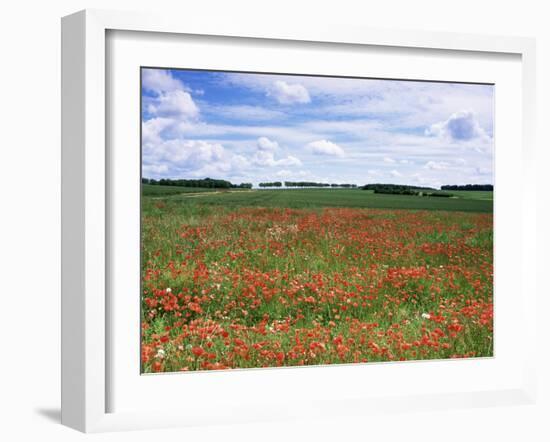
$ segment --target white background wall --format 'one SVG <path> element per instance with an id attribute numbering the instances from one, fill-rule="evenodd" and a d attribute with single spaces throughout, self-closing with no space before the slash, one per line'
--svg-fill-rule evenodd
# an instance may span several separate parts
<path id="1" fill-rule="evenodd" d="M 341 0 L 331 2 L 278 0 L 274 1 L 206 0 L 193 2 L 158 0 L 60 0 L 54 1 L 13 0 L 0 8 L 0 168 L 1 189 L 0 216 L 0 438 L 6 441 L 51 439 L 56 440 L 83 440 L 85 436 L 59 425 L 60 289 L 60 17 L 83 8 L 106 8 L 128 10 L 166 10 L 183 16 L 212 14 L 236 21 L 254 20 L 281 23 L 293 22 L 307 26 L 310 22 L 349 24 L 377 27 L 535 36 L 538 44 L 538 109 L 539 179 L 541 184 L 547 176 L 549 139 L 547 130 L 550 119 L 549 93 L 550 65 L 550 13 L 544 10 L 545 1 L 526 0 L 510 2 L 498 1 L 385 0 L 376 2 Z M 109 441 L 116 440 L 149 441 L 156 438 L 211 440 L 339 440 L 375 438 L 385 440 L 550 440 L 550 383 L 547 378 L 550 370 L 548 322 L 545 318 L 550 306 L 547 299 L 541 299 L 539 311 L 539 339 L 541 376 L 539 405 L 531 406 L 370 416 L 360 419 L 287 423 L 95 435 L 94 440 Z M 547 207 L 540 205 L 539 246 L 540 283 L 544 283 L 547 235 L 542 226 L 549 221 Z"/>

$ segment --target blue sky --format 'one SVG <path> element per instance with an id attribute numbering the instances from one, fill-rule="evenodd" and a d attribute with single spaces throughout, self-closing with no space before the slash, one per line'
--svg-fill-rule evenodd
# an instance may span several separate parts
<path id="1" fill-rule="evenodd" d="M 142 134 L 143 176 L 150 178 L 213 178 L 257 184 L 262 181 L 310 181 L 363 184 L 377 182 L 432 186 L 437 187 L 443 184 L 493 183 L 493 86 L 468 84 L 239 73 L 148 68 L 142 70 Z"/>

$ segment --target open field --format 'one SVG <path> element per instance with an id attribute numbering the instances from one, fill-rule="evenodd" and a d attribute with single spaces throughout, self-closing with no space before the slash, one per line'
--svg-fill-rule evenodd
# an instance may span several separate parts
<path id="1" fill-rule="evenodd" d="M 165 196 L 194 193 L 211 192 L 217 191 L 216 189 L 206 188 L 184 187 L 178 186 L 151 185 L 149 184 L 142 184 L 141 187 L 143 196 Z"/>
<path id="2" fill-rule="evenodd" d="M 489 356 L 493 353 L 493 259 L 492 200 L 472 192 L 452 198 L 443 198 L 374 194 L 363 190 L 327 189 L 240 191 L 197 194 L 197 189 L 186 188 L 196 195 L 144 196 L 142 202 L 142 372 L 327 364 L 358 362 Z"/>
<path id="3" fill-rule="evenodd" d="M 460 198 L 469 199 L 493 201 L 493 191 L 461 191 L 454 190 L 445 192 L 451 193 L 455 196 Z"/>
<path id="4" fill-rule="evenodd" d="M 216 191 L 216 189 L 208 189 L 144 185 L 144 195 L 169 196 L 173 198 L 185 199 L 190 197 L 188 193 L 206 192 L 200 199 L 200 204 L 209 205 L 303 208 L 341 207 L 360 208 L 388 208 L 434 210 L 447 210 L 471 212 L 492 212 L 493 208 L 492 199 L 492 192 L 458 191 L 448 192 L 457 196 L 452 198 L 425 197 L 406 195 L 376 194 L 372 191 L 356 189 L 296 189 L 274 190 L 238 190 Z"/>

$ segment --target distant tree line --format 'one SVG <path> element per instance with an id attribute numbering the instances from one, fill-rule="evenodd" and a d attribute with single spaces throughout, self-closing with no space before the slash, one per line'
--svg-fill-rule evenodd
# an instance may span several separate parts
<path id="1" fill-rule="evenodd" d="M 344 183 L 346 184 L 340 184 L 334 183 L 329 186 L 332 188 L 357 188 L 357 185 L 355 184 L 350 184 Z"/>
<path id="2" fill-rule="evenodd" d="M 259 187 L 282 187 L 282 182 L 278 181 L 274 181 L 276 182 L 263 182 L 259 183 Z"/>
<path id="3" fill-rule="evenodd" d="M 340 184 L 332 183 L 334 184 L 317 182 L 301 181 L 297 182 L 291 181 L 285 181 L 284 183 L 285 187 L 311 187 L 324 188 L 328 187 L 335 188 L 355 188 L 358 186 L 354 184 Z"/>
<path id="4" fill-rule="evenodd" d="M 441 186 L 441 190 L 445 190 L 476 191 L 492 191 L 494 190 L 494 186 L 490 184 L 468 184 L 464 185 L 445 185 Z"/>
<path id="5" fill-rule="evenodd" d="M 226 180 L 206 178 L 202 179 L 167 179 L 163 178 L 159 180 L 146 178 L 142 178 L 142 183 L 145 184 L 156 185 L 173 186 L 197 188 L 209 188 L 226 189 L 235 188 L 252 189 L 252 183 L 248 183 L 234 184 Z"/>
<path id="6" fill-rule="evenodd" d="M 374 190 L 375 192 L 384 193 L 405 191 L 424 190 L 430 190 L 434 191 L 437 189 L 429 187 L 415 186 L 396 184 L 386 184 L 377 183 L 373 184 L 367 184 L 362 187 L 363 190 Z"/>
<path id="7" fill-rule="evenodd" d="M 285 181 L 285 187 L 330 187 L 330 184 L 326 183 L 313 182 L 303 181 L 297 182 L 289 181 Z"/>
<path id="8" fill-rule="evenodd" d="M 408 195 L 419 196 L 448 197 L 452 197 L 451 193 L 439 191 L 433 188 L 428 187 L 404 185 L 392 184 L 368 184 L 362 187 L 363 190 L 372 190 L 376 193 L 385 194 Z"/>

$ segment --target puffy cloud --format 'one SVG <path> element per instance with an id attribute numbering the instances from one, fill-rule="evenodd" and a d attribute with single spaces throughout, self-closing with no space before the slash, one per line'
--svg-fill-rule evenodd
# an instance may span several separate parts
<path id="1" fill-rule="evenodd" d="M 476 119 L 474 113 L 470 111 L 461 111 L 452 114 L 446 121 L 436 123 L 431 125 L 425 132 L 427 136 L 433 136 L 446 137 L 453 141 L 469 141 L 478 138 L 487 138 L 487 135 Z"/>
<path id="2" fill-rule="evenodd" d="M 253 163 L 259 166 L 265 166 L 269 167 L 280 166 L 299 166 L 302 164 L 300 160 L 293 156 L 288 156 L 284 158 L 276 160 L 274 156 L 274 153 L 270 151 L 260 150 L 254 154 L 253 159 Z"/>
<path id="3" fill-rule="evenodd" d="M 275 159 L 275 153 L 279 148 L 279 144 L 275 141 L 263 136 L 257 139 L 257 151 L 253 154 L 252 162 L 256 165 L 264 167 L 271 167 L 280 166 L 284 167 L 293 166 L 299 166 L 303 163 L 296 157 L 290 155 L 286 157 L 278 159 Z"/>
<path id="4" fill-rule="evenodd" d="M 308 90 L 303 86 L 299 84 L 290 84 L 282 80 L 278 80 L 273 83 L 272 88 L 268 92 L 268 96 L 274 97 L 280 104 L 309 103 L 311 100 Z"/>
<path id="5" fill-rule="evenodd" d="M 168 118 L 153 118 L 142 122 L 142 144 L 145 149 L 150 148 L 150 147 L 163 142 L 161 135 L 163 131 L 173 125 L 173 120 Z"/>
<path id="6" fill-rule="evenodd" d="M 309 143 L 306 147 L 307 147 L 309 151 L 315 154 L 321 155 L 336 156 L 341 157 L 345 155 L 344 151 L 341 147 L 334 143 L 324 139 Z"/>
<path id="7" fill-rule="evenodd" d="M 383 161 L 386 163 L 394 163 L 397 162 L 393 159 L 389 157 L 384 157 Z"/>
<path id="8" fill-rule="evenodd" d="M 185 178 L 190 176 L 199 177 L 212 176 L 217 177 L 221 174 L 226 175 L 237 173 L 250 166 L 250 161 L 240 155 L 235 154 L 225 149 L 223 145 L 201 140 L 170 139 L 151 146 L 143 152 L 143 173 L 155 176 L 169 176 L 173 178 Z"/>
<path id="9" fill-rule="evenodd" d="M 166 93 L 162 93 L 155 99 L 151 103 L 148 108 L 148 112 L 153 115 L 168 117 L 174 117 L 190 119 L 194 119 L 199 115 L 199 110 L 189 93 L 182 90 L 176 90 Z"/>
<path id="10" fill-rule="evenodd" d="M 151 116 L 156 117 L 171 117 L 180 119 L 196 119 L 199 114 L 199 109 L 193 100 L 189 89 L 179 80 L 173 77 L 170 71 L 159 69 L 144 69 L 142 72 L 142 87 L 146 90 L 152 93 L 152 96 L 144 96 L 144 107 Z"/>
<path id="11" fill-rule="evenodd" d="M 169 71 L 161 69 L 142 69 L 142 87 L 147 90 L 155 93 L 168 92 L 186 89 L 180 80 L 175 79 Z"/>
<path id="12" fill-rule="evenodd" d="M 278 149 L 278 143 L 275 141 L 273 141 L 266 137 L 259 137 L 257 141 L 257 146 L 259 150 L 266 151 L 273 151 L 277 149 Z"/>

